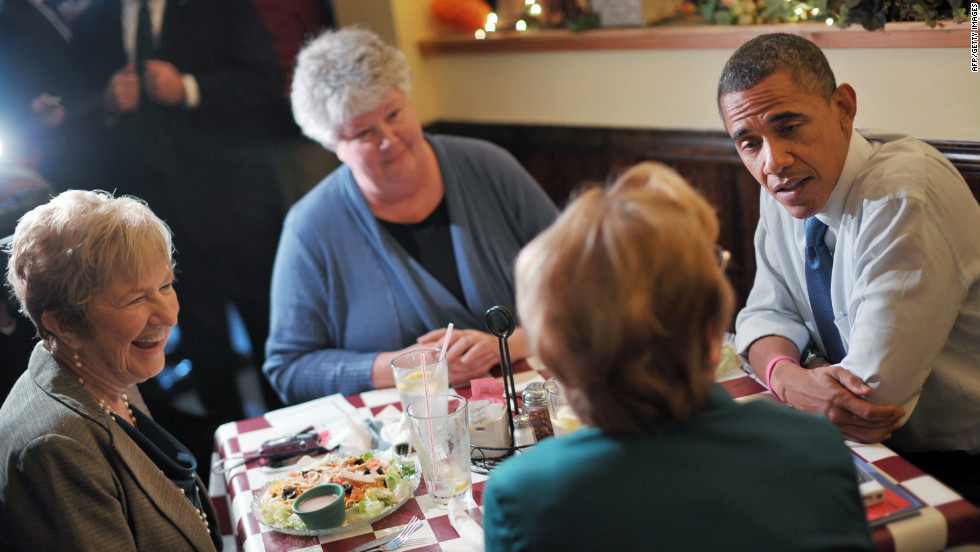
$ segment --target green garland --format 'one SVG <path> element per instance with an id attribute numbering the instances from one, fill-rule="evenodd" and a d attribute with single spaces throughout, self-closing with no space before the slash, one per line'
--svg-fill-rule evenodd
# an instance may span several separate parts
<path id="1" fill-rule="evenodd" d="M 867 30 L 882 29 L 886 23 L 904 21 L 921 21 L 934 28 L 939 20 L 951 20 L 956 23 L 967 21 L 968 16 L 962 0 L 748 0 L 739 0 L 730 8 L 720 4 L 718 0 L 698 0 L 697 5 L 705 21 L 716 24 L 796 23 L 807 21 L 822 21 L 844 29 L 853 24 L 859 24 Z"/>

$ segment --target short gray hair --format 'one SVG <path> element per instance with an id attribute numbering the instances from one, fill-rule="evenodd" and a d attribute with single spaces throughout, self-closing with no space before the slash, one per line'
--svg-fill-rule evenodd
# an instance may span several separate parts
<path id="1" fill-rule="evenodd" d="M 42 325 L 41 316 L 44 311 L 55 311 L 69 325 L 84 336 L 92 335 L 92 328 L 89 307 L 94 297 L 116 278 L 135 279 L 152 269 L 153 263 L 163 262 L 172 271 L 174 251 L 171 230 L 141 199 L 128 196 L 116 197 L 105 191 L 68 190 L 26 213 L 18 223 L 11 243 L 7 279 L 9 285 L 20 304 L 20 310 L 32 320 L 41 338 L 51 338 L 51 332 Z"/>
<path id="2" fill-rule="evenodd" d="M 737 49 L 725 64 L 718 84 L 717 99 L 720 109 L 720 101 L 723 95 L 734 92 L 740 92 L 750 89 L 777 72 L 788 72 L 804 90 L 819 95 L 829 102 L 837 87 L 834 75 L 828 61 L 820 48 L 809 40 L 789 33 L 771 33 L 758 36 L 747 42 Z"/>
<path id="3" fill-rule="evenodd" d="M 395 87 L 408 96 L 411 91 L 411 71 L 403 52 L 383 42 L 374 32 L 357 27 L 348 27 L 334 31 L 326 31 L 308 44 L 298 54 L 291 92 L 291 102 L 295 119 L 304 134 L 332 151 L 336 145 L 338 129 L 349 120 L 377 107 Z"/>

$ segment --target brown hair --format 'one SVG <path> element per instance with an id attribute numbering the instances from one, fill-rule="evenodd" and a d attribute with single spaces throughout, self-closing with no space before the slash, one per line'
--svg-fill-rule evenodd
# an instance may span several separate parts
<path id="1" fill-rule="evenodd" d="M 714 247 L 719 225 L 710 205 L 668 166 L 646 162 L 629 170 L 608 190 L 597 188 L 586 191 L 566 208 L 557 221 L 523 249 L 516 263 L 517 308 L 534 353 L 566 386 L 574 408 L 584 422 L 610 431 L 653 432 L 663 420 L 686 420 L 703 410 L 707 400 L 714 367 L 709 365 L 710 339 L 720 336 L 729 323 L 733 308 L 733 292 L 717 263 Z"/>

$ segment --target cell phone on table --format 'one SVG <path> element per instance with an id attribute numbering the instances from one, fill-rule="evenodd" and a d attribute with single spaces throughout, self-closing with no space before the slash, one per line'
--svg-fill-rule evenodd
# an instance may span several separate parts
<path id="1" fill-rule="evenodd" d="M 860 461 L 859 463 L 855 458 L 855 466 L 857 473 L 859 488 L 865 508 L 876 505 L 884 500 L 885 496 L 885 489 Z"/>

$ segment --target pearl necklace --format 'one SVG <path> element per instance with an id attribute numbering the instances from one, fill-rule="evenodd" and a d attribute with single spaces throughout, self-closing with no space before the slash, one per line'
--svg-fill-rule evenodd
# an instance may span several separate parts
<path id="1" fill-rule="evenodd" d="M 136 422 L 127 394 L 123 393 L 121 397 L 127 408 L 130 423 L 135 427 Z M 115 422 L 115 414 L 104 399 L 98 399 L 98 406 Z M 209 525 L 206 513 L 200 508 L 195 507 L 195 511 L 206 530 L 210 532 Z M 201 500 L 199 487 L 195 484 L 194 491 L 198 505 L 203 507 L 203 503 Z M 76 375 L 79 382 L 93 397 L 96 398 L 92 391 L 87 388 L 82 377 Z M 81 369 L 81 364 L 77 352 L 75 352 L 74 359 L 76 368 Z M 182 495 L 187 495 L 190 491 L 183 491 L 175 485 L 175 489 Z M 161 470 L 161 475 L 165 476 Z"/>
<path id="2" fill-rule="evenodd" d="M 199 517 L 204 527 L 209 530 L 209 524 L 206 513 L 200 508 L 194 508 Z M 198 505 L 202 507 L 204 506 L 203 502 L 200 497 L 200 492 L 199 487 L 195 484 L 194 490 L 197 500 Z"/>
<path id="3" fill-rule="evenodd" d="M 123 393 L 121 397 L 126 407 L 128 415 L 128 420 L 135 428 L 136 422 L 130 403 L 129 403 L 127 394 Z M 98 398 L 98 406 L 111 418 L 115 421 L 116 415 L 104 399 Z M 79 383 L 96 399 L 95 395 L 85 385 L 83 378 L 79 377 L 78 378 Z"/>
<path id="4" fill-rule="evenodd" d="M 200 508 L 195 507 L 195 511 L 203 525 L 205 529 L 209 531 L 209 524 L 206 513 Z M 126 405 L 131 423 L 135 428 L 136 422 L 127 396 L 124 392 L 121 397 Z M 111 418 L 115 421 L 115 414 L 103 399 L 99 399 L 99 407 Z M 194 489 L 194 493 L 197 499 L 197 504 L 204 506 L 201 500 L 199 487 L 195 484 Z M 84 384 L 83 378 L 78 377 L 79 382 L 91 395 L 91 391 Z M 189 495 L 189 491 L 183 491 L 175 485 L 175 490 L 184 495 Z"/>
<path id="5" fill-rule="evenodd" d="M 82 377 L 78 376 L 76 371 L 76 376 L 79 382 L 93 397 L 98 399 L 98 406 L 115 422 L 115 414 L 104 399 L 96 397 L 94 393 L 86 387 Z M 126 407 L 128 414 L 128 420 L 134 428 L 136 425 L 136 421 L 132 409 L 128 400 L 127 394 L 123 393 L 121 397 Z M 74 351 L 73 359 L 77 371 L 80 371 L 82 367 L 77 351 Z"/>

